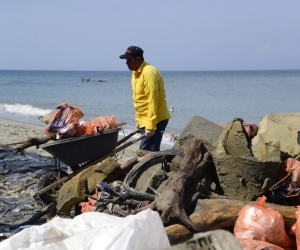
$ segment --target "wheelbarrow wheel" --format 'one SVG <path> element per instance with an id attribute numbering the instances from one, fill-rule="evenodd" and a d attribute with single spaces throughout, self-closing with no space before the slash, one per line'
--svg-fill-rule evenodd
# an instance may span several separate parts
<path id="1" fill-rule="evenodd" d="M 52 184 L 58 180 L 58 172 L 56 171 L 50 171 L 40 177 L 37 183 L 37 190 L 40 190 Z M 49 190 L 46 192 L 40 195 L 40 197 L 43 202 L 46 206 L 52 203 L 53 203 L 53 197 L 55 194 L 55 192 L 59 190 L 61 186 L 61 184 L 53 189 Z M 60 171 L 60 178 L 67 176 L 67 173 Z"/>
<path id="2" fill-rule="evenodd" d="M 140 172 L 141 173 L 146 170 L 145 169 L 155 165 L 158 163 L 161 163 L 165 161 L 165 159 L 169 162 L 171 162 L 174 157 L 177 156 L 183 157 L 184 153 L 180 151 L 171 149 L 172 150 L 165 150 L 153 153 L 153 154 L 145 158 L 134 166 L 132 169 L 126 176 L 123 183 L 124 188 L 127 193 L 136 199 L 141 201 L 145 200 L 154 201 L 156 196 L 155 194 L 152 194 L 136 190 L 135 187 L 132 187 L 132 184 L 136 182 L 136 178 L 140 176 Z"/>

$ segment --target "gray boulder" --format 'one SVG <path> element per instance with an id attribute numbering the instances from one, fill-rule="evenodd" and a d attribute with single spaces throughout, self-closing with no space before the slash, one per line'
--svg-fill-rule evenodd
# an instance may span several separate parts
<path id="1" fill-rule="evenodd" d="M 279 165 L 277 158 L 273 161 L 262 161 L 257 159 L 252 155 L 250 142 L 248 141 L 242 126 L 243 119 L 234 119 L 232 123 L 228 125 L 219 138 L 215 149 L 212 153 L 213 159 L 221 186 L 224 191 L 226 196 L 232 199 L 243 200 L 254 200 L 259 196 L 266 192 L 271 186 L 275 184 Z"/>
<path id="2" fill-rule="evenodd" d="M 199 116 L 194 116 L 189 122 L 186 126 L 183 131 L 174 145 L 172 149 L 183 151 L 187 143 L 191 138 L 195 137 L 199 139 L 204 145 L 207 151 L 211 152 L 215 149 L 217 139 L 221 134 L 224 129 L 219 125 Z M 171 170 L 176 172 L 180 165 L 182 158 L 178 156 L 176 156 L 171 163 Z"/>
<path id="3" fill-rule="evenodd" d="M 223 130 L 223 128 L 217 124 L 199 116 L 194 116 L 185 127 L 181 134 L 180 135 L 176 143 L 174 144 L 173 149 L 181 149 L 185 147 L 184 138 L 190 138 L 193 136 L 199 139 L 204 145 L 208 151 L 213 151 L 216 145 L 216 142 L 218 138 L 221 134 Z"/>
<path id="4" fill-rule="evenodd" d="M 294 113 L 284 113 L 268 114 L 263 117 L 259 124 L 259 129 L 257 134 L 252 140 L 252 146 L 251 146 L 253 155 L 259 160 L 264 161 L 271 157 L 272 159 L 276 154 L 279 162 L 281 156 L 288 156 L 292 157 L 296 156 L 300 154 L 300 147 L 298 141 L 298 132 L 300 129 L 300 115 L 299 111 Z M 280 154 L 277 153 L 279 150 Z"/>

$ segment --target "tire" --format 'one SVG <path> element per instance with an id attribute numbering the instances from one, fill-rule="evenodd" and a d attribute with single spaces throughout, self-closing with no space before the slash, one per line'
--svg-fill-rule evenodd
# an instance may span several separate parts
<path id="1" fill-rule="evenodd" d="M 50 171 L 40 177 L 37 183 L 37 190 L 40 190 L 52 184 L 58 180 L 58 172 L 56 171 Z M 61 185 L 60 185 L 54 188 L 54 194 L 53 193 L 53 189 L 49 190 L 46 192 L 40 195 L 40 198 L 46 206 L 52 203 L 53 203 L 53 196 L 57 190 L 58 191 L 60 189 Z M 60 178 L 67 176 L 67 173 L 60 171 Z"/>
<path id="2" fill-rule="evenodd" d="M 184 153 L 180 151 L 171 149 L 172 150 L 167 150 L 156 152 L 153 154 L 145 158 L 133 167 L 131 171 L 128 173 L 123 182 L 124 190 L 135 199 L 143 201 L 144 200 L 148 200 L 152 201 L 155 199 L 155 195 L 147 193 L 143 193 L 138 191 L 131 187 L 130 186 L 131 182 L 135 175 L 139 172 L 143 172 L 144 170 L 143 166 L 146 166 L 146 163 L 153 163 L 155 164 L 162 161 L 162 157 L 169 157 L 173 158 L 177 155 L 183 158 L 184 154 Z"/>

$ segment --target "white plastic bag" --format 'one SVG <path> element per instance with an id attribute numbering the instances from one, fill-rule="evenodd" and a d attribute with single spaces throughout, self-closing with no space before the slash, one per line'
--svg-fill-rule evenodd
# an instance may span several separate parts
<path id="1" fill-rule="evenodd" d="M 84 250 L 114 249 L 118 250 L 125 249 L 135 250 L 136 249 L 154 249 L 152 250 L 162 249 L 170 246 L 170 244 L 162 222 L 158 213 L 148 209 L 135 215 L 131 215 L 124 218 L 113 216 L 98 212 L 92 212 L 84 213 L 72 219 L 64 219 L 57 217 L 45 224 L 38 226 L 34 226 L 27 228 L 8 239 L 0 243 L 0 249 L 11 250 L 24 249 L 47 250 L 67 250 L 86 249 Z"/>

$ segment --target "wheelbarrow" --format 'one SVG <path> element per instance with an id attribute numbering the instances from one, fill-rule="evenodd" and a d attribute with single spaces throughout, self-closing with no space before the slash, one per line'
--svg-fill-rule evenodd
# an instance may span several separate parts
<path id="1" fill-rule="evenodd" d="M 69 180 L 82 171 L 95 164 L 102 161 L 111 156 L 112 156 L 137 142 L 146 136 L 142 135 L 135 139 L 128 142 L 125 141 L 140 131 L 138 129 L 118 141 L 118 137 L 119 131 L 123 128 L 116 128 L 114 129 L 107 130 L 89 135 L 64 139 L 42 145 L 40 147 L 55 157 L 54 158 L 59 160 L 57 175 L 51 175 L 46 176 L 46 180 L 41 179 L 40 185 L 38 185 L 38 191 L 32 196 L 36 199 L 42 199 L 46 205 L 50 204 L 52 201 L 52 194 L 60 188 L 61 184 Z M 60 165 L 60 161 L 69 166 L 74 171 L 68 175 L 61 176 Z"/>

